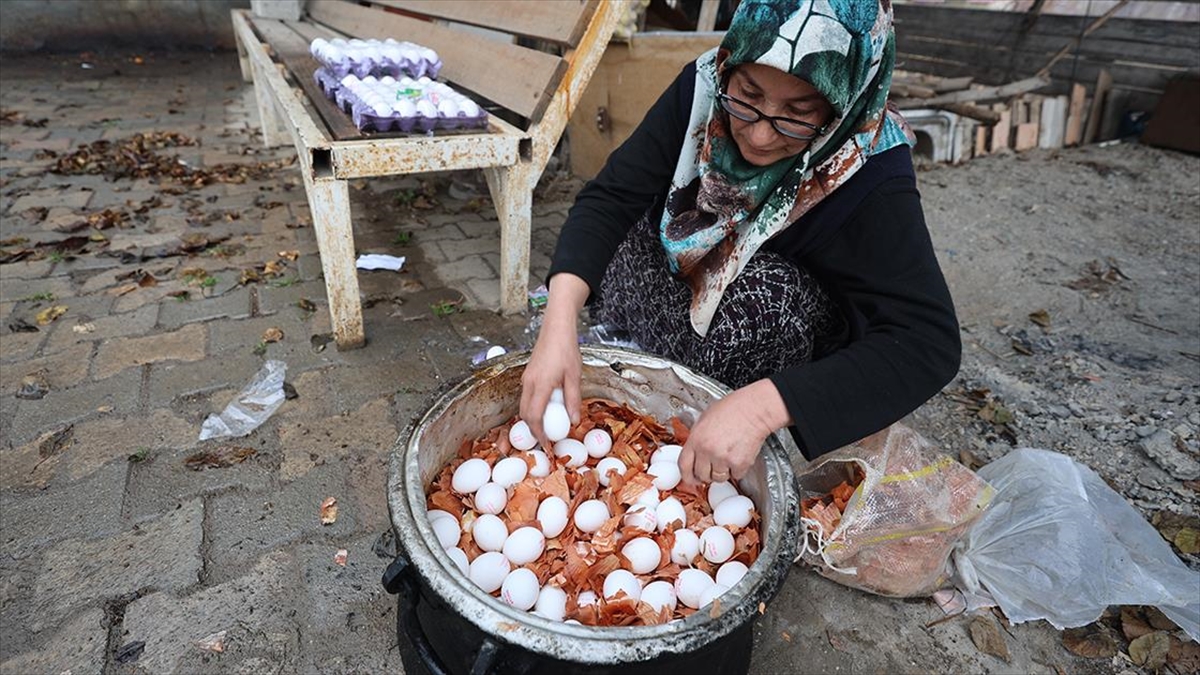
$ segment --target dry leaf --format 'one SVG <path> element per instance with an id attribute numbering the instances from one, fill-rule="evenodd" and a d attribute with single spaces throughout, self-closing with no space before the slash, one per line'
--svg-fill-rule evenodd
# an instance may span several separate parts
<path id="1" fill-rule="evenodd" d="M 62 315 L 67 312 L 68 307 L 63 305 L 54 305 L 40 312 L 36 316 L 36 323 L 43 326 L 50 324 Z"/>
<path id="2" fill-rule="evenodd" d="M 786 642 L 791 642 L 791 635 L 787 632 L 782 630 L 781 635 L 782 639 Z"/>
<path id="3" fill-rule="evenodd" d="M 970 637 L 978 650 L 983 653 L 994 656 L 1008 662 L 1010 657 L 1006 643 L 995 621 L 988 617 L 980 615 L 973 618 L 969 626 Z"/>
<path id="4" fill-rule="evenodd" d="M 271 327 L 264 332 L 262 336 L 262 341 L 265 343 L 273 343 L 281 341 L 284 337 L 283 331 L 277 327 Z"/>
<path id="5" fill-rule="evenodd" d="M 138 289 L 139 285 L 135 283 L 131 283 L 129 284 L 125 284 L 108 290 L 107 293 L 116 296 L 122 296 Z"/>
<path id="6" fill-rule="evenodd" d="M 1172 671 L 1180 675 L 1187 673 L 1195 673 L 1200 672 L 1200 643 L 1189 640 L 1180 640 L 1171 636 L 1169 649 L 1166 660 Z"/>
<path id="7" fill-rule="evenodd" d="M 328 525 L 336 522 L 338 513 L 337 500 L 333 497 L 329 497 L 322 502 L 320 508 L 320 520 L 323 525 Z"/>
<path id="8" fill-rule="evenodd" d="M 73 332 L 79 334 L 88 334 L 94 332 L 96 328 L 94 323 L 89 322 L 78 324 L 72 327 Z"/>
<path id="9" fill-rule="evenodd" d="M 209 635 L 195 642 L 195 646 L 203 650 L 219 653 L 223 653 L 225 648 L 224 643 L 227 631 L 223 630 Z"/>
<path id="10" fill-rule="evenodd" d="M 1051 324 L 1050 316 L 1047 310 L 1043 309 L 1038 310 L 1029 314 L 1028 317 L 1032 322 L 1043 328 L 1049 328 Z"/>
<path id="11" fill-rule="evenodd" d="M 1158 631 L 1136 638 L 1130 643 L 1128 652 L 1134 664 L 1150 670 L 1156 670 L 1165 665 L 1170 645 L 1168 633 L 1162 631 Z"/>
<path id="12" fill-rule="evenodd" d="M 278 254 L 279 257 L 286 259 L 290 261 L 296 261 L 299 255 L 299 250 L 288 250 L 286 251 L 279 251 Z"/>
<path id="13" fill-rule="evenodd" d="M 296 306 L 304 311 L 311 312 L 316 312 L 316 305 L 312 301 L 305 298 L 302 298 L 297 301 Z"/>
<path id="14" fill-rule="evenodd" d="M 1172 541 L 1179 551 L 1186 554 L 1193 555 L 1200 553 L 1200 532 L 1191 528 L 1182 528 Z"/>
<path id="15" fill-rule="evenodd" d="M 257 453 L 253 448 L 224 445 L 215 449 L 198 452 L 188 456 L 184 461 L 185 466 L 195 471 L 199 471 L 205 468 L 225 468 L 242 462 Z"/>
<path id="16" fill-rule="evenodd" d="M 106 414 L 112 412 L 114 406 L 108 405 L 103 405 L 96 408 L 96 411 L 102 414 Z"/>
<path id="17" fill-rule="evenodd" d="M 347 563 L 348 553 L 347 549 L 339 549 L 335 554 L 334 559 L 334 563 L 340 566 L 345 567 Z"/>
<path id="18" fill-rule="evenodd" d="M 1158 607 L 1152 606 L 1146 606 L 1142 608 L 1144 616 L 1151 627 L 1157 630 L 1172 631 L 1178 630 L 1179 627 L 1161 611 Z"/>
<path id="19" fill-rule="evenodd" d="M 764 615 L 766 610 L 766 606 L 764 602 L 760 602 L 758 606 L 758 612 L 760 615 Z"/>
<path id="20" fill-rule="evenodd" d="M 270 261 L 265 263 L 263 272 L 265 275 L 276 276 L 281 275 L 286 268 L 286 264 L 279 261 Z"/>
<path id="21" fill-rule="evenodd" d="M 1155 631 L 1145 620 L 1137 607 L 1126 606 L 1121 608 L 1121 629 L 1126 639 L 1131 641 Z"/>
<path id="22" fill-rule="evenodd" d="M 1064 647 L 1076 655 L 1088 658 L 1110 658 L 1116 654 L 1118 650 L 1117 642 L 1099 625 L 1094 623 L 1083 627 L 1063 630 L 1062 638 Z"/>

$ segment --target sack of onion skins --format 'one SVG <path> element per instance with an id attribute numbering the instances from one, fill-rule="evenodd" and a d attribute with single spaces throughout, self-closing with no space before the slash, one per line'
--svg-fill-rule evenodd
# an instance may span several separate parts
<path id="1" fill-rule="evenodd" d="M 911 429 L 897 423 L 854 444 L 819 457 L 799 475 L 803 531 L 801 558 L 824 576 L 845 585 L 886 596 L 901 597 L 927 596 L 951 584 L 950 556 L 956 542 L 983 513 L 994 495 L 992 488 L 969 469 L 940 451 Z"/>

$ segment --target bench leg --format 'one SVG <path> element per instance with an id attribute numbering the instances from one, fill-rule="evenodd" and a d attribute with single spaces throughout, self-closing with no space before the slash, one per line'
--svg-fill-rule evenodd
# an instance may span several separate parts
<path id="1" fill-rule="evenodd" d="M 531 235 L 532 194 L 536 179 L 530 163 L 522 162 L 517 165 L 485 169 L 485 175 L 501 227 L 500 311 L 505 314 L 521 314 L 526 310 L 528 300 L 529 266 Z"/>
<path id="2" fill-rule="evenodd" d="M 339 350 L 362 347 L 365 340 L 354 249 L 348 183 L 344 180 L 310 177 L 306 171 L 305 184 L 319 250 L 334 333 Z"/>
<path id="3" fill-rule="evenodd" d="M 251 63 L 246 48 L 235 30 L 235 38 L 241 74 L 244 82 L 253 82 L 253 75 Z"/>
<path id="4" fill-rule="evenodd" d="M 258 72 L 259 67 L 252 64 L 251 67 L 256 100 L 258 109 L 265 147 L 271 148 L 289 144 L 290 139 L 286 131 L 282 128 L 280 117 L 265 78 L 262 73 Z"/>

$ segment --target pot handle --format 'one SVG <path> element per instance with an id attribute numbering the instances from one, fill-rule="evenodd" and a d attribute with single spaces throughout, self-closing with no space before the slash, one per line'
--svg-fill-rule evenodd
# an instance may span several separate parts
<path id="1" fill-rule="evenodd" d="M 382 577 L 382 584 L 387 592 L 399 596 L 402 606 L 400 620 L 405 634 L 412 644 L 419 658 L 431 675 L 449 675 L 449 670 L 443 665 L 418 622 L 415 609 L 420 599 L 420 593 L 414 576 L 415 572 L 411 563 L 403 554 L 398 554 L 386 569 Z M 490 637 L 486 637 L 478 649 L 475 661 L 470 670 L 470 675 L 488 675 L 496 664 L 502 650 L 501 645 Z"/>

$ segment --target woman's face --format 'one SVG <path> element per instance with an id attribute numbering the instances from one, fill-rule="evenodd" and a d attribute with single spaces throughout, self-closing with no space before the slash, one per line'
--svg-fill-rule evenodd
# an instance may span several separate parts
<path id="1" fill-rule="evenodd" d="M 729 78 L 725 94 L 751 105 L 769 117 L 786 117 L 822 127 L 830 121 L 833 115 L 832 107 L 811 84 L 776 68 L 759 64 L 743 64 L 735 67 Z M 727 114 L 732 137 L 744 159 L 754 166 L 767 166 L 780 160 L 800 154 L 812 141 L 796 139 L 778 133 L 767 119 L 760 119 L 756 122 L 747 122 Z"/>

